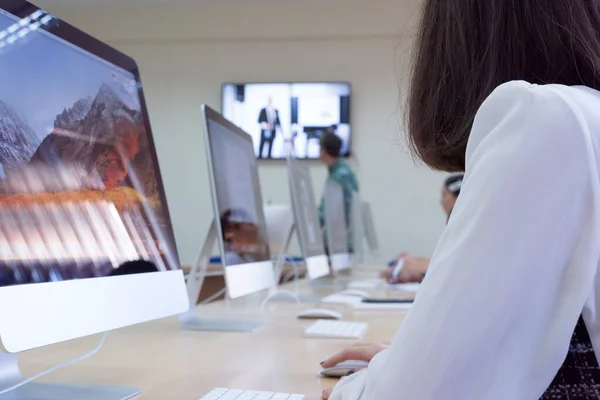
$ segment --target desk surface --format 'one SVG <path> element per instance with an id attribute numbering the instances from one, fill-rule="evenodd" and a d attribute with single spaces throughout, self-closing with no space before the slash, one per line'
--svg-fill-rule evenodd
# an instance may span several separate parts
<path id="1" fill-rule="evenodd" d="M 321 390 L 335 385 L 335 380 L 321 379 L 318 375 L 319 363 L 335 352 L 351 344 L 351 341 L 302 338 L 303 328 L 313 322 L 294 318 L 299 310 L 317 307 L 317 303 L 292 304 L 280 302 L 267 304 L 263 313 L 259 308 L 265 293 L 236 300 L 229 300 L 198 307 L 196 311 L 200 317 L 251 320 L 264 322 L 265 326 L 253 333 L 213 332 L 191 331 L 182 329 L 177 318 L 173 317 L 110 332 L 102 350 L 90 358 L 52 374 L 42 381 L 134 386 L 142 390 L 141 400 L 196 400 L 214 387 L 275 391 L 305 394 L 308 399 L 320 399 Z M 21 365 L 27 376 L 88 352 L 96 346 L 100 337 L 94 336 L 28 352 L 21 356 Z M 366 321 L 370 325 L 364 341 L 378 341 L 391 340 L 405 314 L 405 311 L 354 311 L 346 306 L 328 305 L 321 306 L 342 311 L 346 320 Z M 306 281 L 296 285 L 299 294 L 324 296 L 340 290 L 340 286 L 309 285 Z M 294 291 L 294 283 L 285 288 Z"/>

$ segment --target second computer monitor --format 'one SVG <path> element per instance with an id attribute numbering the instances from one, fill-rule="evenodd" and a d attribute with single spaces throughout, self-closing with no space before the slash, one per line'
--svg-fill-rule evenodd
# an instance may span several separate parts
<path id="1" fill-rule="evenodd" d="M 273 285 L 274 279 L 273 266 L 270 253 L 256 160 L 251 137 L 211 108 L 203 106 L 209 174 L 212 190 L 213 204 L 222 260 L 225 270 L 225 277 L 229 297 L 235 298 L 267 289 Z"/>
<path id="2" fill-rule="evenodd" d="M 313 187 L 309 169 L 304 165 L 291 158 L 288 161 L 288 175 L 289 179 L 291 196 L 297 233 L 303 257 L 304 257 L 308 275 L 310 279 L 317 279 L 329 274 L 329 263 L 325 250 L 317 210 Z"/>
<path id="3" fill-rule="evenodd" d="M 333 270 L 338 271 L 346 269 L 350 267 L 350 242 L 351 238 L 348 233 L 348 227 L 342 186 L 338 183 L 332 180 L 327 180 L 325 188 L 324 199 L 325 226 L 327 243 L 330 261 Z"/>

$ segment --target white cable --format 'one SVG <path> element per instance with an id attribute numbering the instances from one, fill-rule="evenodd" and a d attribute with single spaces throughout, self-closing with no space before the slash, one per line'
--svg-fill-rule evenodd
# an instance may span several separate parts
<path id="1" fill-rule="evenodd" d="M 200 301 L 200 305 L 204 305 L 209 303 L 226 293 L 226 288 L 223 288 L 216 293 L 206 299 L 201 302 Z"/>
<path id="2" fill-rule="evenodd" d="M 24 380 L 21 382 L 10 387 L 0 391 L 0 395 L 7 394 L 5 393 L 11 392 L 21 387 L 46 375 L 73 364 L 83 360 L 95 354 L 101 349 L 105 342 L 108 334 L 108 332 L 105 332 L 102 337 L 98 346 L 91 351 L 83 355 L 66 362 L 53 367 Z"/>

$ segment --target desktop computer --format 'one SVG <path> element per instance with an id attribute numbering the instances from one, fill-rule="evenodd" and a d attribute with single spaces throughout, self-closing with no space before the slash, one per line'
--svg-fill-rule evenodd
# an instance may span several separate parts
<path id="1" fill-rule="evenodd" d="M 175 242 L 137 66 L 134 60 L 23 0 L 0 0 L 0 87 L 0 303 L 0 336 L 4 350 L 15 353 L 184 312 L 188 307 L 183 274 L 179 267 Z M 20 373 L 16 357 L 0 354 L 0 399 L 127 399 L 140 394 L 138 389 L 29 383 Z"/>
<path id="2" fill-rule="evenodd" d="M 325 234 L 331 266 L 334 273 L 349 269 L 351 265 L 351 260 L 348 239 L 349 238 L 344 201 L 343 188 L 339 183 L 329 179 L 326 183 L 324 194 Z"/>
<path id="3" fill-rule="evenodd" d="M 368 202 L 362 202 L 362 208 L 361 206 L 362 216 L 362 220 L 364 231 L 365 238 L 370 251 L 376 254 L 379 249 L 379 242 L 373 216 L 371 207 Z"/>
<path id="4" fill-rule="evenodd" d="M 354 193 L 351 204 L 350 217 L 348 229 L 350 231 L 352 243 L 352 254 L 351 261 L 354 268 L 364 265 L 365 261 L 365 248 L 364 244 L 365 234 L 365 228 L 363 223 L 362 206 L 362 202 L 359 193 Z"/>
<path id="5" fill-rule="evenodd" d="M 264 213 L 256 159 L 251 136 L 233 124 L 208 106 L 202 105 L 209 177 L 213 204 L 214 218 L 199 256 L 187 280 L 190 305 L 193 310 L 200 292 L 215 241 L 220 251 L 228 296 L 233 299 L 268 289 L 275 285 L 275 280 Z M 190 329 L 228 331 L 253 331 L 262 325 L 253 322 L 231 321 L 210 321 L 201 319 L 191 310 L 180 317 L 183 326 Z"/>
<path id="6" fill-rule="evenodd" d="M 291 197 L 296 230 L 300 244 L 301 251 L 306 265 L 308 277 L 314 280 L 328 275 L 330 272 L 328 259 L 325 251 L 322 232 L 320 226 L 312 181 L 309 169 L 304 165 L 292 158 L 288 158 L 287 166 Z"/>

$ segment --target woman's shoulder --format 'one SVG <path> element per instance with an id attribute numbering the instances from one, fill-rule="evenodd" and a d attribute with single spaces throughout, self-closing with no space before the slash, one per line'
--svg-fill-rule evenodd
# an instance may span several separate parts
<path id="1" fill-rule="evenodd" d="M 559 85 L 537 85 L 522 81 L 511 81 L 497 87 L 482 104 L 476 115 L 467 149 L 467 162 L 482 144 L 493 142 L 497 144 L 512 142 L 516 157 L 519 154 L 530 157 L 536 157 L 536 147 L 538 153 L 547 149 L 542 143 L 551 142 L 561 147 L 566 157 L 580 156 L 589 150 L 586 128 L 587 120 L 597 119 L 596 115 L 581 109 L 580 104 L 590 101 L 600 107 L 600 94 L 592 89 Z"/>

